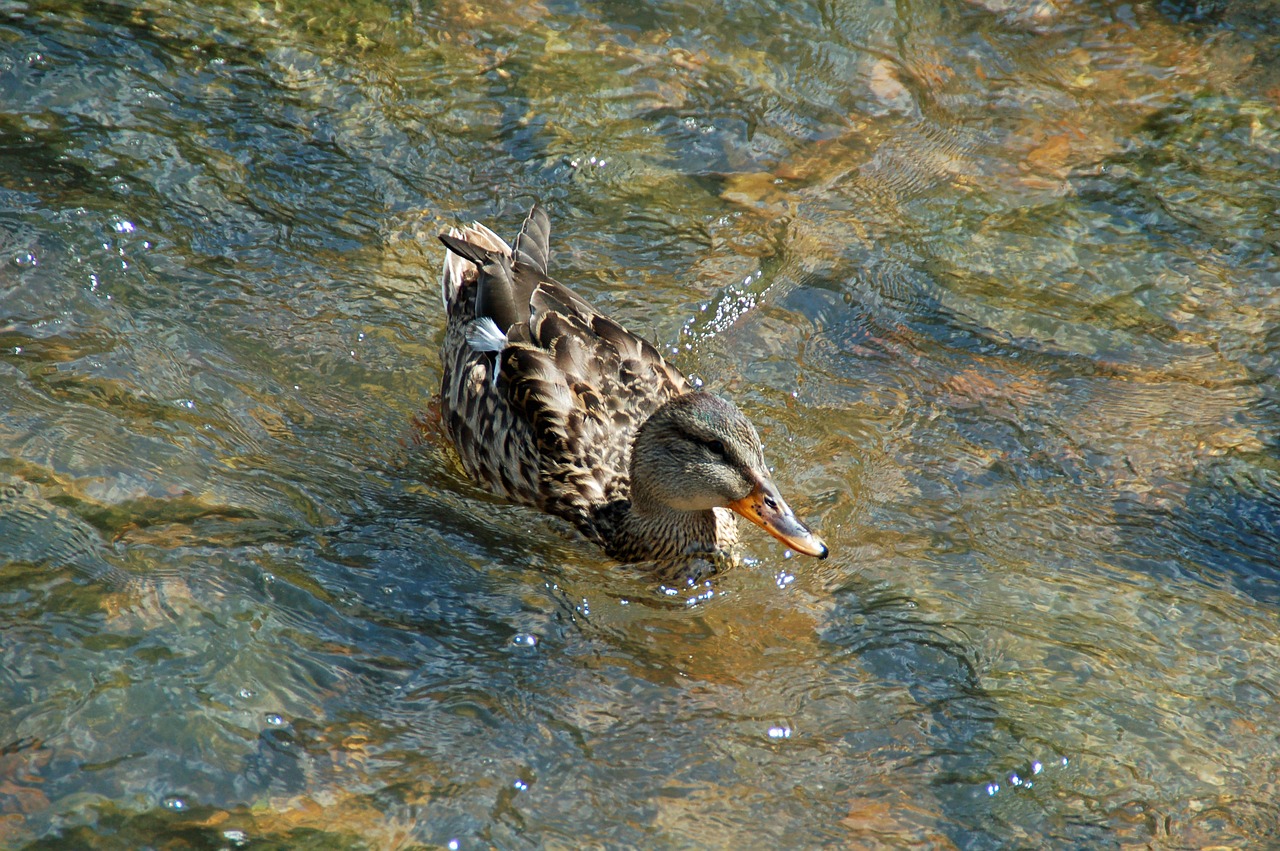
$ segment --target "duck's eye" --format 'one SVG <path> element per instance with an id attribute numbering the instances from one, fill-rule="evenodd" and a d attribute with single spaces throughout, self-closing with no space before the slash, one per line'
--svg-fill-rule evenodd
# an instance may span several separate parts
<path id="1" fill-rule="evenodd" d="M 711 440 L 706 443 L 707 448 L 714 454 L 721 457 L 726 457 L 726 449 L 723 443 L 719 440 Z"/>

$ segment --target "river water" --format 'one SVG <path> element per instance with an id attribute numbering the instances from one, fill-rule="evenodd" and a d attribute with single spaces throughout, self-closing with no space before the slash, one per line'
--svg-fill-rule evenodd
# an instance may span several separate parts
<path id="1" fill-rule="evenodd" d="M 1273 2 L 676 2 L 0 0 L 0 845 L 16 848 L 1246 848 L 1280 844 L 1280 7 Z M 440 375 L 439 230 L 476 218 L 511 236 L 534 199 L 550 209 L 556 275 L 659 346 L 754 419 L 787 499 L 825 535 L 829 560 L 792 558 L 767 536 L 744 530 L 744 566 L 705 583 L 674 587 L 608 562 L 559 522 L 495 499 L 467 481 L 431 418 Z"/>

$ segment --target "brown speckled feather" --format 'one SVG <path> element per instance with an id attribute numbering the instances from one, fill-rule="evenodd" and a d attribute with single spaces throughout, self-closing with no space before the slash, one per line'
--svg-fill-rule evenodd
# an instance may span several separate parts
<path id="1" fill-rule="evenodd" d="M 545 212 L 533 207 L 513 250 L 490 230 L 477 224 L 442 237 L 450 249 L 441 286 L 448 314 L 443 354 L 444 369 L 442 395 L 445 422 L 466 471 L 498 493 L 568 519 L 584 534 L 618 557 L 612 544 L 614 508 L 630 498 L 629 469 L 631 444 L 640 425 L 666 401 L 691 389 L 686 378 L 651 345 L 547 275 L 549 226 Z M 507 337 L 499 351 L 477 350 L 467 338 L 486 317 Z"/>

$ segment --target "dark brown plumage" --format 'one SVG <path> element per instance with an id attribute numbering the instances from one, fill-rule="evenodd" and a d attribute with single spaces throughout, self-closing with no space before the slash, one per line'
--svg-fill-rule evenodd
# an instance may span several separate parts
<path id="1" fill-rule="evenodd" d="M 825 558 L 826 546 L 796 518 L 771 482 L 754 427 L 729 401 L 694 389 L 680 371 L 667 363 L 651 343 L 630 332 L 548 275 L 550 223 L 542 208 L 533 206 L 512 248 L 483 224 L 453 230 L 439 237 L 448 249 L 441 284 L 448 325 L 443 350 L 442 406 L 445 424 L 467 473 L 498 493 L 565 518 L 618 561 L 676 560 L 696 556 L 719 558 L 736 540 L 735 510 L 801 552 Z"/>

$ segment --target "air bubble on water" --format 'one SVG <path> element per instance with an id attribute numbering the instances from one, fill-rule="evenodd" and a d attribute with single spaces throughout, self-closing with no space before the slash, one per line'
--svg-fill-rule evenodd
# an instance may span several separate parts
<path id="1" fill-rule="evenodd" d="M 528 633 L 517 633 L 510 639 L 513 646 L 525 648 L 532 648 L 537 645 L 538 639 L 536 635 Z"/>
<path id="2" fill-rule="evenodd" d="M 521 792 L 525 791 L 529 788 L 527 782 L 521 779 L 516 779 L 513 783 L 513 788 L 517 791 Z"/>
<path id="3" fill-rule="evenodd" d="M 284 725 L 285 721 L 281 715 L 274 713 L 270 713 L 265 716 L 265 720 L 268 725 L 275 727 L 279 727 Z"/>
<path id="4" fill-rule="evenodd" d="M 999 792 L 1000 788 L 999 784 L 991 783 L 986 786 L 986 791 L 989 796 L 995 796 Z"/>
<path id="5" fill-rule="evenodd" d="M 246 687 L 241 687 L 237 693 L 240 698 L 244 700 L 249 700 L 254 696 L 254 692 L 250 689 Z"/>
<path id="6" fill-rule="evenodd" d="M 450 839 L 447 844 L 449 851 L 456 851 L 460 848 L 460 844 L 459 840 L 455 838 L 456 839 Z"/>
<path id="7" fill-rule="evenodd" d="M 117 233 L 124 234 L 133 233 L 135 230 L 135 226 L 131 221 L 115 216 L 111 221 L 112 229 Z"/>
<path id="8" fill-rule="evenodd" d="M 1038 761 L 1034 761 L 1031 766 L 1033 776 L 1041 773 L 1043 769 L 1042 763 Z"/>
<path id="9" fill-rule="evenodd" d="M 35 254 L 30 251 L 22 251 L 13 256 L 13 262 L 20 267 L 28 268 L 38 266 L 39 262 Z"/>
<path id="10" fill-rule="evenodd" d="M 169 795 L 162 799 L 161 804 L 164 808 L 173 812 L 183 812 L 188 806 L 187 802 L 183 797 L 176 795 Z"/>
<path id="11" fill-rule="evenodd" d="M 776 725 L 769 728 L 767 732 L 768 737 L 772 739 L 778 740 L 790 738 L 792 734 L 792 730 L 789 726 L 783 725 Z"/>

